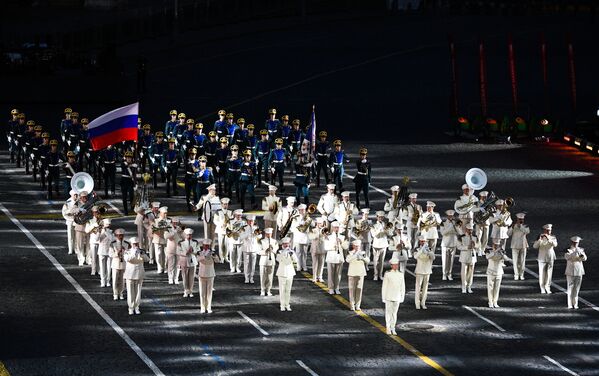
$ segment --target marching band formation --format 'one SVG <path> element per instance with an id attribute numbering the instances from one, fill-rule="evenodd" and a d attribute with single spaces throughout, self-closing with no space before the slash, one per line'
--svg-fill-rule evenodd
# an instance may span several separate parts
<path id="1" fill-rule="evenodd" d="M 510 209 L 514 204 L 513 198 L 501 199 L 484 190 L 487 176 L 479 168 L 468 171 L 461 195 L 444 217 L 438 213 L 434 201 L 419 204 L 417 193 L 409 191 L 409 179 L 390 188 L 391 196 L 371 220 L 368 194 L 371 169 L 366 148 L 360 148 L 355 179 L 355 203 L 343 186 L 344 164 L 350 162 L 338 139 L 331 150 L 326 132 L 320 131 L 318 140 L 311 140 L 311 133 L 300 130 L 300 122 L 285 115 L 278 119 L 272 108 L 263 128 L 255 136 L 254 125 L 221 110 L 212 130 L 205 136 L 203 126 L 173 109 L 164 129 L 152 134 L 150 125 L 139 122 L 140 133 L 137 142 L 124 142 L 100 151 L 91 150 L 86 134 L 88 121 L 67 107 L 61 125 L 62 151 L 58 151 L 58 140 L 50 140 L 49 134 L 16 109 L 12 111 L 8 134 L 11 161 L 40 181 L 49 198 L 60 195 L 60 169 L 64 171 L 63 188 L 70 197 L 63 205 L 62 214 L 66 221 L 68 254 L 76 254 L 79 265 L 90 265 L 92 275 L 100 274 L 100 287 L 112 287 L 114 300 L 123 300 L 126 286 L 129 315 L 139 314 L 145 263 L 156 264 L 156 272 L 165 275 L 165 283 L 182 285 L 184 299 L 194 297 L 194 281 L 198 278 L 201 313 L 211 313 L 216 264 L 227 264 L 231 273 L 243 273 L 245 284 L 254 284 L 257 263 L 261 296 L 272 296 L 275 271 L 278 281 L 281 311 L 290 311 L 293 280 L 297 272 L 310 272 L 313 283 L 324 283 L 325 264 L 328 294 L 341 294 L 340 285 L 346 263 L 351 310 L 361 310 L 364 280 L 370 271 L 373 281 L 382 280 L 381 292 L 388 334 L 395 334 L 398 308 L 405 299 L 405 276 L 410 258 L 415 260 L 415 309 L 427 309 L 427 293 L 438 247 L 441 255 L 442 280 L 453 281 L 455 256 L 461 265 L 459 285 L 463 294 L 473 293 L 472 284 L 476 262 L 486 261 L 488 307 L 497 309 L 509 244 L 514 280 L 523 280 L 530 228 L 525 224 L 526 213 L 516 213 L 514 223 Z M 189 211 L 197 213 L 202 235 L 196 238 L 190 224 L 183 225 L 179 218 L 169 216 L 168 208 L 150 197 L 161 181 L 168 197 L 178 194 L 178 168 L 184 169 L 185 202 Z M 558 243 L 551 224 L 546 224 L 532 245 L 538 252 L 539 287 L 542 294 L 551 294 L 552 276 Z M 104 183 L 105 198 L 114 195 L 118 163 L 124 212 L 134 211 L 135 232 L 127 238 L 124 228 L 112 229 L 111 219 L 102 217 L 106 210 L 93 188 Z M 578 236 L 573 236 L 565 252 L 568 301 L 568 308 L 578 309 L 578 295 L 587 258 Z M 276 193 L 286 191 L 283 178 L 287 167 L 294 173 L 295 194 L 282 198 Z M 316 203 L 309 203 L 309 188 L 314 184 L 319 187 L 323 173 L 327 190 Z M 254 213 L 244 214 L 248 194 L 251 209 L 263 209 L 261 220 Z M 259 203 L 255 192 L 264 182 L 268 192 Z M 240 208 L 231 209 L 233 199 Z"/>

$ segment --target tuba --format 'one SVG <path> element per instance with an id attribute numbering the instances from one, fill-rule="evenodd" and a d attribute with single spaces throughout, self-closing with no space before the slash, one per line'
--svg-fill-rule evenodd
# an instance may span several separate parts
<path id="1" fill-rule="evenodd" d="M 92 176 L 85 172 L 79 172 L 74 174 L 70 182 L 71 188 L 78 194 L 84 191 L 89 193 L 87 202 L 79 208 L 80 210 L 73 216 L 74 222 L 80 225 L 84 224 L 90 220 L 93 215 L 91 209 L 93 206 L 97 204 L 97 199 L 95 195 L 91 194 L 94 187 L 94 182 Z M 106 211 L 106 207 L 102 206 L 102 213 Z"/>
<path id="2" fill-rule="evenodd" d="M 316 205 L 313 203 L 309 205 L 307 209 L 307 213 L 311 215 L 315 213 L 317 209 L 317 205 Z"/>
<path id="3" fill-rule="evenodd" d="M 487 176 L 485 172 L 479 168 L 472 168 L 468 170 L 465 176 L 465 180 L 467 185 L 474 190 L 482 190 L 486 186 L 487 182 Z"/>

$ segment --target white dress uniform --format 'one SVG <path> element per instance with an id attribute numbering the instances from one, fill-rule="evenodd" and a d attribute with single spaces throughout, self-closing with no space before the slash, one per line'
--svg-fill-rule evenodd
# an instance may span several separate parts
<path id="1" fill-rule="evenodd" d="M 335 220 L 340 223 L 340 233 L 341 233 L 348 237 L 348 234 L 351 234 L 351 231 L 355 225 L 354 216 L 360 213 L 353 202 L 347 201 L 342 200 L 337 204 L 335 208 L 334 215 Z"/>
<path id="2" fill-rule="evenodd" d="M 209 239 L 213 241 L 216 237 L 216 224 L 217 214 L 221 208 L 221 201 L 219 197 L 215 194 L 209 191 L 207 194 L 202 196 L 196 206 L 196 209 L 199 210 L 204 206 L 206 201 L 210 202 L 212 214 L 210 222 L 207 222 L 203 219 L 206 217 L 202 216 L 203 227 L 204 231 L 204 238 Z"/>
<path id="3" fill-rule="evenodd" d="M 502 280 L 504 261 L 505 256 L 502 249 L 500 249 L 498 244 L 498 250 L 491 250 L 485 255 L 488 261 L 487 270 L 487 281 L 488 303 L 490 308 L 499 308 L 498 299 Z"/>
<path id="4" fill-rule="evenodd" d="M 430 274 L 432 274 L 432 267 L 435 256 L 434 251 L 430 250 L 429 246 L 426 243 L 421 246 L 419 244 L 414 253 L 414 257 L 416 260 L 415 275 L 416 273 L 415 292 L 415 303 L 416 309 L 427 309 L 426 304 Z"/>
<path id="5" fill-rule="evenodd" d="M 255 230 L 259 229 L 257 225 L 249 226 L 246 227 L 242 250 L 243 254 L 243 267 L 244 271 L 245 283 L 254 283 L 254 278 L 257 254 L 261 249 L 260 241 L 261 239 L 261 235 L 256 235 Z"/>
<path id="6" fill-rule="evenodd" d="M 541 293 L 551 293 L 551 288 L 553 267 L 556 257 L 554 249 L 558 244 L 555 236 L 549 234 L 544 237 L 541 234 L 541 237 L 533 243 L 533 248 L 538 249 L 538 255 L 537 259 L 539 268 L 539 282 Z"/>
<path id="7" fill-rule="evenodd" d="M 500 211 L 502 212 L 496 211 L 489 219 L 490 223 L 493 225 L 491 233 L 491 239 L 500 241 L 501 249 L 505 250 L 507 238 L 508 238 L 508 230 L 512 223 L 512 219 L 510 213 L 506 210 Z"/>
<path id="8" fill-rule="evenodd" d="M 276 238 L 277 224 L 277 216 L 278 212 L 282 209 L 282 204 L 281 200 L 278 196 L 274 195 L 268 195 L 262 199 L 262 210 L 265 211 L 263 218 L 264 222 L 264 228 L 273 228 L 273 238 Z M 276 204 L 277 214 L 273 213 L 272 210 L 275 206 Z M 268 190 L 271 190 L 270 186 Z M 276 192 L 276 186 L 275 189 Z"/>
<path id="9" fill-rule="evenodd" d="M 294 251 L 290 247 L 280 250 L 276 257 L 276 260 L 279 264 L 277 271 L 277 275 L 279 284 L 280 304 L 281 311 L 288 310 L 286 311 L 291 311 L 290 304 L 290 298 L 293 280 L 296 273 L 294 266 L 295 263 L 297 266 L 297 271 L 299 271 L 298 259 Z"/>
<path id="10" fill-rule="evenodd" d="M 326 251 L 324 245 L 325 237 L 322 233 L 324 227 L 317 226 L 309 230 L 308 237 L 311 243 L 310 248 L 312 259 L 312 282 L 324 282 L 323 275 L 324 266 L 325 262 Z"/>
<path id="11" fill-rule="evenodd" d="M 199 265 L 198 274 L 199 286 L 201 313 L 212 313 L 211 307 L 213 290 L 214 281 L 216 274 L 214 264 L 220 262 L 219 257 L 212 249 L 205 250 L 203 249 L 198 252 L 197 258 Z"/>
<path id="12" fill-rule="evenodd" d="M 446 219 L 443 223 L 441 227 L 442 240 L 441 245 L 442 267 L 443 275 L 442 279 L 444 280 L 448 279 L 453 280 L 452 274 L 454 259 L 458 243 L 458 237 L 460 234 L 460 229 L 455 225 L 453 221 Z"/>
<path id="13" fill-rule="evenodd" d="M 514 280 L 524 280 L 524 273 L 527 251 L 529 245 L 527 240 L 527 236 L 530 232 L 529 227 L 523 224 L 518 223 L 509 229 L 508 235 L 512 236 L 510 246 L 512 250 L 512 259 L 514 271 Z"/>
<path id="14" fill-rule="evenodd" d="M 418 235 L 417 237 L 418 229 L 418 220 L 423 211 L 421 205 L 413 203 L 409 203 L 406 207 L 407 215 L 406 227 L 408 231 L 408 237 L 413 250 L 418 244 Z"/>
<path id="15" fill-rule="evenodd" d="M 229 258 L 228 251 L 226 247 L 226 223 L 232 220 L 233 216 L 232 211 L 227 209 L 221 208 L 215 215 L 213 219 L 215 227 L 215 233 L 217 237 L 217 246 L 218 246 L 221 263 L 229 262 Z"/>
<path id="16" fill-rule="evenodd" d="M 74 244 L 75 240 L 74 217 L 73 210 L 76 206 L 76 202 L 73 198 L 69 198 L 63 205 L 62 210 L 62 215 L 65 220 L 66 226 L 67 236 L 68 254 L 73 254 L 75 249 Z"/>
<path id="17" fill-rule="evenodd" d="M 195 272 L 195 268 L 197 264 L 196 254 L 198 249 L 198 241 L 193 239 L 189 240 L 186 239 L 179 241 L 176 252 L 178 265 L 180 267 L 183 281 L 184 292 L 183 297 L 193 297 L 193 292 Z"/>
<path id="18" fill-rule="evenodd" d="M 84 263 L 92 264 L 88 258 L 89 248 L 89 235 L 85 231 L 86 225 L 85 223 L 81 224 L 74 223 L 75 241 L 74 250 L 77 256 L 79 265 L 83 267 Z M 79 200 L 75 206 L 74 206 L 72 211 L 73 215 L 85 210 L 80 207 L 84 204 Z"/>
<path id="19" fill-rule="evenodd" d="M 166 261 L 166 267 L 168 275 L 168 284 L 179 284 L 179 277 L 182 270 L 178 267 L 177 256 L 177 247 L 179 242 L 185 238 L 183 233 L 183 229 L 179 225 L 175 228 L 171 228 L 163 234 L 166 241 L 165 249 Z"/>
<path id="20" fill-rule="evenodd" d="M 333 193 L 329 193 L 327 192 L 321 196 L 317 205 L 317 209 L 320 214 L 326 217 L 329 222 L 335 221 L 335 209 L 338 203 L 338 197 Z"/>
<path id="21" fill-rule="evenodd" d="M 143 222 L 145 230 L 145 238 L 146 238 L 145 242 L 147 245 L 147 250 L 149 258 L 149 263 L 154 265 L 154 254 L 155 256 L 154 246 L 152 242 L 153 237 L 152 228 L 158 215 L 158 210 L 152 211 L 146 214 Z M 158 208 L 155 205 L 154 208 Z"/>
<path id="22" fill-rule="evenodd" d="M 352 310 L 361 310 L 360 306 L 361 306 L 364 278 L 367 274 L 365 265 L 367 265 L 370 261 L 367 257 L 364 251 L 363 251 L 358 248 L 357 250 L 351 250 L 347 256 L 346 261 L 348 264 L 348 278 L 349 298 Z"/>
<path id="23" fill-rule="evenodd" d="M 126 263 L 124 258 L 124 254 L 130 247 L 130 243 L 124 240 L 121 241 L 117 239 L 111 242 L 110 249 L 111 265 L 113 296 L 114 300 L 123 299 L 124 283 L 124 272 L 126 267 Z"/>
<path id="24" fill-rule="evenodd" d="M 397 314 L 400 304 L 404 302 L 405 296 L 405 268 L 408 257 L 407 252 L 403 250 L 400 256 L 392 259 L 393 263 L 398 262 L 400 266 L 399 266 L 398 270 L 390 270 L 385 273 L 381 290 L 382 300 L 385 305 L 385 316 L 387 331 L 388 334 L 396 334 L 395 330 L 397 319 Z"/>
<path id="25" fill-rule="evenodd" d="M 472 293 L 472 289 L 474 271 L 477 260 L 477 255 L 479 252 L 481 245 L 477 236 L 465 234 L 458 243 L 457 247 L 460 251 L 459 260 L 461 264 L 461 277 L 462 293 Z"/>
<path id="26" fill-rule="evenodd" d="M 245 229 L 240 231 L 238 235 L 234 235 L 231 232 L 231 236 L 225 236 L 226 248 L 228 250 L 229 264 L 231 273 L 241 273 L 241 269 L 243 254 L 243 248 L 246 236 L 249 235 Z M 247 229 L 247 223 L 242 219 L 232 219 L 229 223 L 227 227 L 230 230 L 237 228 L 243 228 L 245 225 Z"/>
<path id="27" fill-rule="evenodd" d="M 407 236 L 403 235 L 395 234 L 391 240 L 389 248 L 392 250 L 392 259 L 395 259 L 401 255 L 405 249 L 408 258 L 412 257 L 411 248 L 410 244 L 407 239 Z M 399 251 L 398 248 L 398 244 L 399 246 Z"/>
<path id="28" fill-rule="evenodd" d="M 488 219 L 481 223 L 477 223 L 475 228 L 476 230 L 475 234 L 480 241 L 481 245 L 481 252 L 488 247 L 490 223 L 489 219 Z M 487 191 L 483 191 L 479 193 L 480 198 L 477 204 L 477 210 L 483 205 L 486 200 L 487 196 Z M 482 253 L 479 253 L 479 256 L 482 256 Z"/>
<path id="29" fill-rule="evenodd" d="M 343 235 L 340 235 L 334 231 L 326 237 L 324 244 L 325 249 L 327 252 L 325 260 L 327 264 L 328 284 L 329 293 L 331 294 L 335 293 L 340 295 L 340 284 L 344 260 L 344 252 L 348 247 L 349 244 Z"/>
<path id="30" fill-rule="evenodd" d="M 372 237 L 373 261 L 373 279 L 376 280 L 383 277 L 384 264 L 386 253 L 386 251 L 389 246 L 388 235 L 385 222 L 378 219 L 371 228 L 370 232 Z"/>
<path id="31" fill-rule="evenodd" d="M 420 236 L 424 237 L 426 240 L 430 249 L 434 252 L 436 249 L 437 242 L 439 237 L 438 228 L 437 228 L 442 222 L 440 215 L 436 212 L 425 211 L 424 213 L 420 215 L 418 223 L 418 227 L 420 232 Z M 427 224 L 433 224 L 428 226 Z"/>
<path id="32" fill-rule="evenodd" d="M 127 298 L 129 310 L 129 314 L 132 314 L 134 310 L 139 315 L 139 308 L 141 300 L 141 293 L 144 276 L 144 267 L 143 263 L 149 261 L 149 257 L 141 250 L 135 246 L 134 246 L 125 251 L 124 258 L 126 263 L 124 275 L 123 276 L 126 281 L 127 293 Z"/>
<path id="33" fill-rule="evenodd" d="M 158 230 L 153 232 L 152 241 L 155 259 L 157 267 L 157 273 L 166 273 L 166 256 L 165 252 L 166 240 L 164 234 L 169 230 Z M 167 225 L 170 225 L 170 218 L 161 218 L 159 217 L 155 219 L 154 224 L 155 227 L 159 227 L 166 222 Z"/>
<path id="34" fill-rule="evenodd" d="M 291 225 L 291 231 L 293 235 L 293 249 L 295 250 L 299 265 L 300 270 L 308 271 L 307 262 L 307 257 L 308 247 L 310 242 L 308 236 L 312 220 L 307 213 L 305 215 L 294 218 Z M 301 231 L 300 226 L 304 227 L 307 226 L 306 231 Z"/>
<path id="35" fill-rule="evenodd" d="M 358 239 L 362 241 L 361 249 L 365 251 L 368 258 L 371 259 L 371 252 L 372 236 L 370 230 L 372 223 L 368 218 L 361 218 L 356 221 L 356 224 L 353 230 L 353 238 Z M 368 264 L 366 267 L 367 271 L 369 270 Z"/>
<path id="36" fill-rule="evenodd" d="M 395 222 L 400 225 L 396 227 L 405 228 L 406 222 L 408 218 L 406 208 L 400 208 L 401 202 L 398 198 L 395 209 L 394 206 L 395 200 L 395 196 L 399 191 L 399 186 L 397 191 L 393 191 L 393 195 L 385 201 L 384 210 L 387 214 L 386 215 L 387 219 L 391 222 Z"/>
<path id="37" fill-rule="evenodd" d="M 98 253 L 99 268 L 99 272 L 101 280 L 101 287 L 110 287 L 111 283 L 111 267 L 110 246 L 112 242 L 115 238 L 113 232 L 110 228 L 103 228 L 100 233 L 98 238 L 99 242 Z"/>
<path id="38" fill-rule="evenodd" d="M 99 228 L 101 220 L 96 217 L 92 217 L 85 225 L 85 231 L 89 246 L 87 256 L 86 258 L 88 263 L 91 265 L 91 275 L 96 275 L 98 267 L 98 260 L 99 240 L 100 232 Z"/>
<path id="39" fill-rule="evenodd" d="M 565 273 L 567 281 L 568 308 L 578 309 L 578 296 L 581 285 L 583 275 L 585 274 L 583 262 L 587 260 L 587 256 L 583 249 L 573 244 L 565 253 L 565 258 L 567 262 Z"/>
<path id="40" fill-rule="evenodd" d="M 260 269 L 261 291 L 263 297 L 266 293 L 269 297 L 272 295 L 271 291 L 273 283 L 274 269 L 277 249 L 279 249 L 278 243 L 274 238 L 263 238 L 260 243 L 261 247 L 259 265 Z"/>

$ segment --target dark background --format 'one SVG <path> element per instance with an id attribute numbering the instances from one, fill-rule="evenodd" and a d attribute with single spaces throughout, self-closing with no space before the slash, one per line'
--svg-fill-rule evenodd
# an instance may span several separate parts
<path id="1" fill-rule="evenodd" d="M 224 108 L 261 127 L 270 106 L 308 124 L 312 103 L 317 106 L 318 127 L 343 138 L 413 143 L 447 142 L 453 140 L 443 133 L 452 128 L 450 69 L 448 37 L 455 39 L 457 49 L 459 114 L 473 119 L 480 114 L 478 79 L 478 39 L 486 42 L 489 115 L 500 119 L 504 116 L 547 117 L 566 128 L 581 120 L 595 121 L 599 102 L 596 3 L 589 1 L 513 1 L 479 2 L 458 1 L 422 1 L 418 9 L 389 12 L 386 1 L 328 1 L 224 0 L 82 1 L 59 0 L 53 1 L 8 1 L 3 7 L 1 29 L 2 70 L 1 74 L 0 111 L 7 113 L 14 105 L 40 123 L 56 131 L 65 105 L 91 119 L 117 106 L 141 100 L 141 117 L 156 130 L 161 129 L 172 107 L 212 126 L 217 109 Z M 514 40 L 520 104 L 518 112 L 513 114 L 506 43 L 510 34 Z M 567 38 L 575 45 L 578 109 L 573 113 L 568 73 Z M 544 93 L 541 72 L 540 41 L 543 36 L 548 44 L 548 92 Z M 146 62 L 146 91 L 138 86 L 138 67 L 141 60 Z M 178 10 L 175 23 L 175 2 Z"/>

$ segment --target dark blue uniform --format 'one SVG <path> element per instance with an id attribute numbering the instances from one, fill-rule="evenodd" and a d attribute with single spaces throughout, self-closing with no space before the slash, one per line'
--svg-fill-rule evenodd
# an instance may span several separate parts
<path id="1" fill-rule="evenodd" d="M 173 138 L 174 136 L 177 141 L 177 144 L 180 145 L 182 141 L 183 134 L 184 134 L 188 127 L 187 127 L 186 123 L 178 123 L 173 133 Z"/>
<path id="2" fill-rule="evenodd" d="M 177 176 L 180 160 L 179 151 L 174 149 L 172 150 L 168 149 L 164 151 L 163 162 L 163 168 L 166 172 L 166 192 L 168 197 L 170 197 L 170 188 L 172 184 L 173 195 L 177 195 Z"/>
<path id="3" fill-rule="evenodd" d="M 94 166 L 92 153 L 95 153 L 90 150 L 89 132 L 90 131 L 82 127 L 80 132 L 79 139 L 79 147 L 78 160 L 83 169 L 87 170 L 91 174 L 93 174 L 93 168 Z"/>
<path id="4" fill-rule="evenodd" d="M 197 195 L 198 201 L 201 196 L 208 194 L 207 187 L 214 184 L 214 177 L 211 168 L 207 167 L 207 168 L 203 170 L 199 170 L 197 173 Z"/>
<path id="5" fill-rule="evenodd" d="M 24 151 L 24 155 L 25 173 L 29 175 L 29 161 L 33 162 L 33 158 L 31 157 L 32 151 L 32 144 L 35 133 L 31 126 L 27 126 L 32 128 L 26 130 L 23 137 L 25 150 Z"/>
<path id="6" fill-rule="evenodd" d="M 15 140 L 16 142 L 16 135 L 15 131 L 19 122 L 18 119 L 14 121 L 11 117 L 8 121 L 7 139 L 9 144 L 10 160 L 11 163 L 14 163 L 14 159 L 16 150 Z"/>
<path id="7" fill-rule="evenodd" d="M 129 165 L 124 159 L 121 164 L 121 175 L 120 184 L 122 196 L 122 201 L 125 215 L 128 215 L 129 209 L 133 210 L 134 200 L 134 187 L 136 183 L 137 179 L 137 165 L 133 162 Z"/>
<path id="8" fill-rule="evenodd" d="M 328 141 L 317 141 L 315 148 L 317 165 L 316 166 L 316 186 L 319 187 L 320 185 L 320 172 L 324 170 L 325 184 L 328 184 L 330 180 L 329 179 L 328 169 L 329 161 L 328 161 L 330 150 Z"/>
<path id="9" fill-rule="evenodd" d="M 166 138 L 170 138 L 173 137 L 174 134 L 177 127 L 179 123 L 180 122 L 176 121 L 168 120 L 165 125 L 164 134 Z"/>
<path id="10" fill-rule="evenodd" d="M 49 153 L 50 149 L 50 145 L 48 144 L 44 144 L 43 143 L 38 146 L 38 149 L 40 174 L 41 187 L 43 191 L 46 189 L 46 162 L 47 154 Z M 35 180 L 35 175 L 34 178 Z"/>
<path id="11" fill-rule="evenodd" d="M 245 150 L 247 149 L 247 140 L 248 130 L 244 128 L 245 129 L 238 128 L 235 132 L 234 136 L 233 137 L 233 141 L 239 148 L 239 152 L 241 153 Z"/>
<path id="12" fill-rule="evenodd" d="M 188 155 L 188 150 L 189 150 L 195 146 L 195 130 L 190 130 L 188 129 L 183 132 L 180 141 L 181 156 L 185 156 Z"/>
<path id="13" fill-rule="evenodd" d="M 60 167 L 63 162 L 62 155 L 57 151 L 55 152 L 49 151 L 44 159 L 45 159 L 45 169 L 47 176 L 48 200 L 52 199 L 52 183 L 54 183 L 56 195 L 58 196 L 59 194 Z"/>
<path id="14" fill-rule="evenodd" d="M 79 145 L 79 139 L 82 127 L 80 123 L 79 122 L 75 122 L 73 121 L 68 129 L 67 128 L 66 142 L 68 146 L 68 151 L 71 151 L 76 152 Z"/>
<path id="15" fill-rule="evenodd" d="M 356 206 L 360 209 L 360 192 L 363 192 L 364 196 L 365 203 L 365 207 L 369 207 L 369 186 L 371 178 L 371 168 L 370 161 L 366 159 L 356 161 L 357 172 L 353 180 L 355 184 L 356 198 Z"/>
<path id="16" fill-rule="evenodd" d="M 216 152 L 217 151 L 219 147 L 219 143 L 215 140 L 216 141 L 209 141 L 209 140 L 205 143 L 204 152 L 205 157 L 206 155 L 207 161 L 207 166 L 213 168 L 213 170 L 215 169 L 217 165 Z"/>
<path id="17" fill-rule="evenodd" d="M 260 187 L 263 179 L 268 181 L 269 171 L 269 158 L 271 149 L 270 144 L 268 140 L 260 140 L 256 142 L 255 148 L 254 157 L 257 162 L 258 176 L 257 186 Z M 264 174 L 262 177 L 262 173 Z"/>
<path id="18" fill-rule="evenodd" d="M 220 197 L 223 194 L 222 187 L 224 184 L 225 191 L 229 191 L 227 187 L 227 181 L 226 177 L 227 171 L 227 161 L 229 154 L 229 147 L 219 148 L 216 151 L 217 168 L 218 168 L 217 174 L 216 176 L 218 184 L 218 193 Z"/>
<path id="19" fill-rule="evenodd" d="M 265 127 L 268 131 L 269 139 L 274 144 L 274 140 L 279 136 L 280 129 L 281 124 L 279 119 L 273 119 L 275 120 L 268 119 L 265 123 Z"/>
<path id="20" fill-rule="evenodd" d="M 146 169 L 146 165 L 149 160 L 151 166 L 151 162 L 149 150 L 154 143 L 154 136 L 151 134 L 145 134 L 139 138 L 138 145 L 138 153 L 141 166 L 141 174 L 145 173 Z"/>
<path id="21" fill-rule="evenodd" d="M 329 157 L 329 165 L 332 170 L 333 174 L 333 182 L 336 186 L 336 193 L 340 194 L 343 190 L 343 183 L 342 181 L 344 173 L 344 163 L 349 161 L 346 155 L 343 150 L 339 151 L 332 151 Z"/>
<path id="22" fill-rule="evenodd" d="M 40 159 L 39 148 L 43 143 L 43 140 L 41 136 L 35 135 L 31 141 L 31 149 L 32 169 L 32 173 L 34 182 L 38 181 L 37 180 L 37 174 L 38 172 Z"/>
<path id="23" fill-rule="evenodd" d="M 313 160 L 313 156 L 309 153 L 305 154 L 299 154 L 295 167 L 295 177 L 293 182 L 296 187 L 296 200 L 299 204 L 301 196 L 304 198 L 304 204 L 309 205 L 309 185 L 311 181 L 311 167 Z"/>
<path id="24" fill-rule="evenodd" d="M 219 120 L 215 121 L 213 130 L 216 132 L 216 136 L 218 140 L 222 137 L 225 136 L 226 136 L 226 126 L 227 122 L 224 120 Z"/>
<path id="25" fill-rule="evenodd" d="M 232 191 L 234 186 L 236 195 L 238 203 L 240 200 L 240 189 L 239 182 L 241 171 L 241 165 L 242 161 L 240 157 L 232 158 L 232 157 L 227 160 L 227 193 L 229 197 L 232 197 Z"/>
<path id="26" fill-rule="evenodd" d="M 189 212 L 193 211 L 192 210 L 192 205 L 194 205 L 198 202 L 199 198 L 197 186 L 198 182 L 197 179 L 197 175 L 199 171 L 199 162 L 196 158 L 192 159 L 188 158 L 185 163 L 185 180 L 184 178 L 185 186 L 186 203 Z"/>
<path id="27" fill-rule="evenodd" d="M 116 167 L 117 161 L 117 151 L 113 147 L 109 149 L 105 149 L 100 152 L 100 164 L 103 174 L 105 185 L 105 195 L 108 196 L 109 187 L 113 195 L 115 192 Z"/>
<path id="28" fill-rule="evenodd" d="M 256 202 L 254 189 L 255 183 L 255 179 L 257 175 L 257 167 L 255 161 L 246 161 L 244 160 L 241 164 L 241 174 L 239 180 L 239 185 L 240 193 L 239 193 L 241 204 L 241 208 L 245 211 L 245 196 L 247 192 L 250 196 L 250 200 L 252 209 L 256 209 Z"/>
<path id="29" fill-rule="evenodd" d="M 283 178 L 284 170 L 285 166 L 285 162 L 289 157 L 288 151 L 282 148 L 277 150 L 276 148 L 271 150 L 268 162 L 270 166 L 272 175 L 271 176 L 271 184 L 274 185 L 275 183 L 275 178 L 278 177 L 280 191 L 284 193 Z"/>
<path id="30" fill-rule="evenodd" d="M 226 128 L 227 133 L 226 136 L 231 146 L 233 144 L 233 140 L 235 133 L 239 128 L 240 127 L 236 124 L 234 123 L 228 124 L 230 123 L 227 123 Z"/>
<path id="31" fill-rule="evenodd" d="M 165 178 L 163 166 L 163 158 L 165 149 L 165 145 L 162 141 L 161 143 L 155 142 L 149 150 L 149 156 L 151 163 L 151 168 L 153 183 L 154 188 L 157 188 L 157 173 L 159 169 L 161 176 L 161 181 L 164 182 Z"/>
<path id="32" fill-rule="evenodd" d="M 207 142 L 207 138 L 205 134 L 203 133 L 197 134 L 199 133 L 195 133 L 194 136 L 194 146 L 197 150 L 197 155 L 205 155 L 205 143 Z"/>
<path id="33" fill-rule="evenodd" d="M 16 125 L 14 129 L 15 141 L 16 165 L 18 169 L 21 165 L 21 161 L 24 157 L 25 140 L 24 140 L 26 128 L 24 121 L 19 121 Z"/>
<path id="34" fill-rule="evenodd" d="M 60 126 L 60 131 L 63 143 L 67 143 L 66 142 L 68 138 L 68 132 L 71 127 L 72 123 L 72 120 L 70 119 L 62 119 Z"/>

